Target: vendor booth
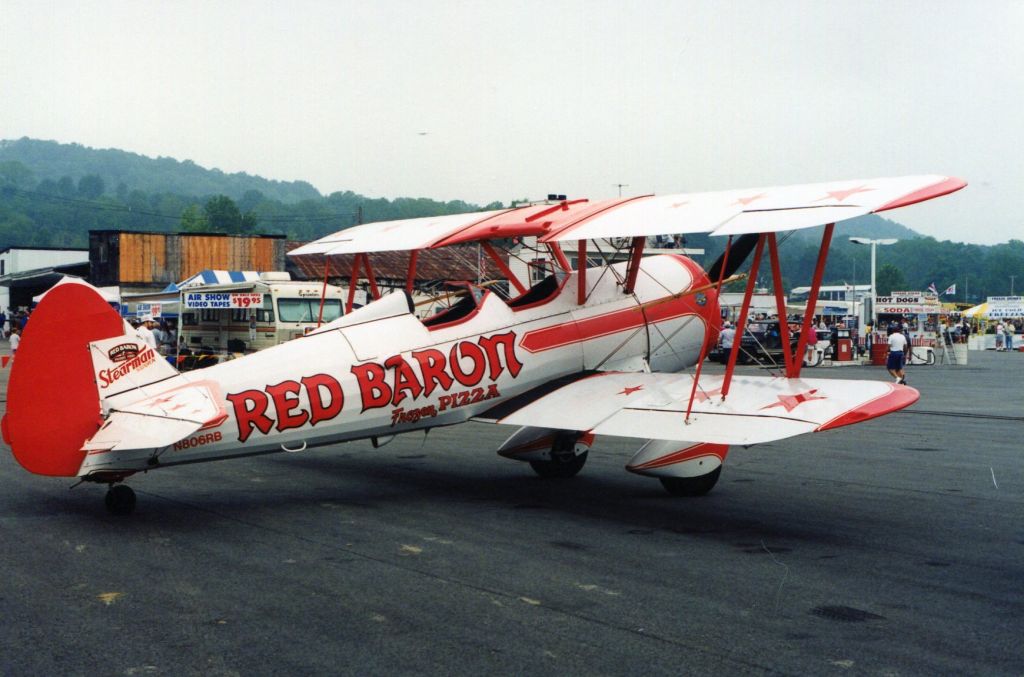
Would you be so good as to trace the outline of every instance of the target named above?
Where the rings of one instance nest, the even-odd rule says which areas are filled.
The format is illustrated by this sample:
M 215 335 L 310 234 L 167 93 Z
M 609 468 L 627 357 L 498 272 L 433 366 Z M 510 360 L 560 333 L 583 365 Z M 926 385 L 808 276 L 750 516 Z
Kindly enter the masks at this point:
M 907 364 L 934 364 L 937 360 L 937 351 L 944 351 L 945 345 L 941 338 L 941 329 L 948 321 L 948 310 L 943 307 L 936 294 L 916 291 L 895 291 L 888 295 L 875 297 L 875 309 L 878 319 L 877 327 L 872 338 L 873 344 L 886 343 L 888 336 L 887 328 L 895 324 L 909 326 L 907 338 L 910 344 L 910 353 Z

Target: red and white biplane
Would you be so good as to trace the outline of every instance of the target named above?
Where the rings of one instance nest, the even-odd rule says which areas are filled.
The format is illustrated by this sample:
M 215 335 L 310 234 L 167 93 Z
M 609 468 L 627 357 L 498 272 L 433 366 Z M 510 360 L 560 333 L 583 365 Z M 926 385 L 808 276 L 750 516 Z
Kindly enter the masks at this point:
M 801 379 L 802 358 L 835 222 L 928 200 L 963 188 L 963 180 L 941 176 L 913 176 L 746 190 L 623 198 L 594 202 L 574 200 L 495 211 L 366 224 L 341 231 L 290 252 L 299 256 L 355 255 L 348 309 L 358 279 L 367 279 L 375 300 L 299 339 L 202 370 L 180 373 L 153 351 L 89 284 L 63 284 L 50 292 L 33 313 L 12 368 L 3 435 L 20 464 L 30 472 L 109 484 L 107 507 L 114 513 L 131 512 L 136 498 L 124 479 L 160 467 L 308 448 L 361 439 L 384 443 L 393 435 L 474 420 L 518 427 L 497 453 L 529 464 L 542 476 L 569 477 L 581 470 L 596 434 L 646 439 L 625 469 L 659 478 L 672 494 L 700 495 L 714 486 L 730 445 L 750 445 L 860 422 L 906 407 L 918 399 L 915 389 L 878 380 Z M 785 316 L 775 233 L 825 225 L 808 307 L 796 349 L 785 353 L 784 376 L 733 375 L 740 341 L 735 341 L 723 375 L 700 375 L 703 362 L 721 327 L 718 291 L 753 251 L 739 326 L 744 324 L 761 256 L 767 248 L 781 316 Z M 456 304 L 421 321 L 414 315 L 411 295 L 420 251 L 476 242 L 508 279 L 510 295 L 467 282 Z M 641 256 L 648 235 L 706 233 L 728 238 L 723 256 L 706 272 L 684 255 Z M 559 266 L 531 288 L 512 272 L 494 245 L 531 235 Z M 409 251 L 407 293 L 379 294 L 369 254 L 384 251 Z M 609 238 L 629 243 L 628 260 L 596 267 L 571 266 L 561 246 L 578 248 L 577 261 L 588 262 L 587 244 Z

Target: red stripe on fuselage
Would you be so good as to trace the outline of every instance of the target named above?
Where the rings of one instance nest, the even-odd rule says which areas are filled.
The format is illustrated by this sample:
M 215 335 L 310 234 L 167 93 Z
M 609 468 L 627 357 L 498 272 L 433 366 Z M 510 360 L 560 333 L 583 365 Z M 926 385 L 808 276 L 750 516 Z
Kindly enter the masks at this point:
M 535 353 L 642 327 L 646 323 L 653 323 L 698 314 L 684 299 L 676 299 L 648 308 L 646 313 L 636 306 L 593 317 L 587 318 L 527 332 L 520 341 L 520 346 L 529 352 Z
M 717 303 L 714 299 L 714 291 L 709 289 L 704 296 L 704 305 L 697 304 L 697 294 L 690 294 L 677 298 L 668 296 L 648 302 L 641 306 L 633 306 L 612 312 L 526 332 L 518 344 L 529 352 L 536 353 L 639 328 L 646 323 L 652 324 L 691 315 L 702 316 L 708 326 L 717 329 L 717 324 L 712 320 L 718 313 Z M 683 266 L 690 273 L 691 279 L 687 289 L 708 284 L 706 276 L 697 264 L 683 256 L 671 256 L 673 260 Z

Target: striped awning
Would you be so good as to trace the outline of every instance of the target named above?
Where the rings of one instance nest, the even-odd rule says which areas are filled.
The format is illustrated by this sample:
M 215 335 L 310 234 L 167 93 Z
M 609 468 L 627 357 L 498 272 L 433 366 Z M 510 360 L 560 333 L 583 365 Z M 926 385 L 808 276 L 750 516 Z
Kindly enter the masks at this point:
M 183 289 L 207 285 L 226 284 L 256 281 L 260 280 L 260 273 L 256 271 L 235 271 L 213 270 L 204 270 L 181 282 L 169 285 L 164 292 L 174 292 Z

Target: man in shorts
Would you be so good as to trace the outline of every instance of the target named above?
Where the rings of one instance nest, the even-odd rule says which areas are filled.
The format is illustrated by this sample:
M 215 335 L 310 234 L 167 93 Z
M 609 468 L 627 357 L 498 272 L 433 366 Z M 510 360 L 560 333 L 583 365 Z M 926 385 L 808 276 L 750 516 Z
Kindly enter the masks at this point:
M 889 337 L 888 341 L 889 347 L 889 352 L 887 362 L 887 368 L 890 374 L 894 377 L 897 384 L 906 385 L 905 374 L 905 357 L 907 345 L 907 340 L 903 333 L 901 328 L 897 327 Z

